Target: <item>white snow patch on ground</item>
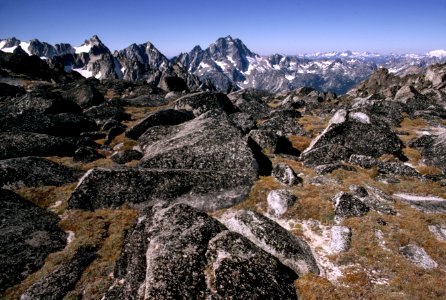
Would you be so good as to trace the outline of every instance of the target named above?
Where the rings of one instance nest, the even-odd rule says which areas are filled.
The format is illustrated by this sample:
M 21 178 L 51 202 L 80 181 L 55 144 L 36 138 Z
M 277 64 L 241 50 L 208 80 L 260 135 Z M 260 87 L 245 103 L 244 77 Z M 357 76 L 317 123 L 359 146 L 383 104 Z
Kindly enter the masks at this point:
M 77 69 L 73 69 L 73 71 L 75 71 L 81 74 L 83 77 L 88 78 L 93 76 L 93 73 L 90 71 L 85 69 L 79 68 Z
M 1 41 L 0 44 L 0 49 L 1 49 L 5 46 L 6 42 L 7 41 Z
M 231 56 L 227 56 L 227 58 L 234 66 L 236 63 Z
M 291 81 L 295 79 L 295 76 L 291 75 L 285 75 L 285 78 L 290 81 Z
M 203 62 L 200 62 L 199 67 L 200 68 L 210 68 L 211 66 L 210 65 Z
M 273 65 L 273 68 L 276 70 L 280 70 L 281 69 L 279 65 Z
M 14 47 L 10 47 L 1 49 L 1 51 L 9 53 L 13 53 L 14 51 L 17 47 L 18 46 L 12 46 Z
M 20 46 L 28 55 L 31 55 L 31 52 L 29 50 L 30 43 L 28 42 L 22 42 L 21 41 Z
M 446 199 L 434 196 L 423 196 L 400 193 L 397 193 L 399 194 L 394 194 L 393 196 L 409 201 L 438 201 L 438 202 L 442 201 L 446 201 Z
M 91 50 L 92 46 L 93 45 L 83 45 L 79 47 L 74 47 L 75 51 L 76 54 L 83 53 L 87 53 Z
M 228 67 L 228 66 L 225 62 L 221 61 L 215 61 L 215 62 L 222 70 L 226 70 Z M 201 63 L 200 64 L 201 66 Z

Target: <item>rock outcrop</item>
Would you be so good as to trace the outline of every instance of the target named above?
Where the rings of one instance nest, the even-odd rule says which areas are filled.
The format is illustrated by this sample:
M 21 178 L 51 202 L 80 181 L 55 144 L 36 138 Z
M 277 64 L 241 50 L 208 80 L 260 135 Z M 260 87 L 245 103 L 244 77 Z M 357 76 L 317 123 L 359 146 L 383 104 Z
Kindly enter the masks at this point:
M 52 299 L 61 299 L 71 290 L 75 287 L 75 285 L 80 278 L 83 272 L 93 260 L 97 257 L 96 250 L 90 246 L 81 246 L 70 260 L 61 264 L 56 270 L 45 276 L 40 279 L 26 290 L 24 294 L 20 298 L 21 300 Z
M 0 249 L 2 249 L 0 253 L 0 292 L 18 283 L 28 275 L 42 267 L 48 254 L 63 249 L 66 243 L 66 233 L 56 226 L 60 219 L 56 215 L 38 207 L 14 193 L 8 190 L 0 189 Z
M 2 142 L 0 145 L 0 159 L 4 159 L 27 156 L 72 156 L 77 147 L 71 140 L 67 139 L 44 134 L 25 132 L 16 132 L 14 133 L 4 132 L 0 134 L 0 139 Z
M 386 123 L 360 112 L 350 112 L 344 109 L 337 111 L 326 128 L 318 137 L 314 139 L 309 147 L 302 153 L 301 157 L 306 165 L 312 166 L 337 162 L 342 160 L 346 160 L 353 154 L 365 155 L 374 157 L 378 157 L 386 153 L 396 154 L 401 157 L 402 142 Z
M 303 275 L 309 272 L 319 274 L 319 269 L 311 251 L 308 245 L 302 238 L 296 237 L 276 223 L 268 218 L 252 211 L 241 210 L 234 213 L 229 213 L 221 217 L 222 222 L 232 231 L 234 231 L 246 237 L 252 242 L 265 251 L 276 257 L 285 265 L 289 267 L 299 275 Z
M 80 174 L 75 170 L 69 168 L 55 163 L 46 159 L 37 157 L 23 157 L 21 158 L 13 158 L 4 160 L 0 160 L 0 187 L 4 186 L 15 187 L 25 186 L 30 187 L 47 186 L 51 185 L 54 186 L 58 186 L 73 182 L 75 182 Z
M 222 224 L 203 213 L 183 204 L 178 204 L 168 207 L 155 207 L 148 209 L 131 231 L 127 235 L 124 247 L 114 273 L 115 282 L 105 296 L 105 299 L 131 299 L 176 298 L 257 298 L 261 297 L 287 299 L 295 299 L 296 295 L 292 282 L 296 277 L 291 270 L 281 264 L 277 259 L 263 251 L 239 234 L 228 231 Z

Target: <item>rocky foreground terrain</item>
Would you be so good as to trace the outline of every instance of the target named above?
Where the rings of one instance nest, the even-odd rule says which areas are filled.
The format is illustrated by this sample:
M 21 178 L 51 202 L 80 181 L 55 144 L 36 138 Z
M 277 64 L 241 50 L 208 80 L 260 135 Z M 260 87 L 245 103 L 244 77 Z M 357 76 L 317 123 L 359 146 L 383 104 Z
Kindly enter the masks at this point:
M 247 89 L 225 94 L 207 91 L 205 85 L 171 73 L 162 76 L 156 86 L 137 81 L 85 79 L 75 72 L 65 73 L 63 68 L 51 68 L 36 56 L 0 52 L 0 297 L 7 299 L 398 299 L 446 299 L 446 115 L 446 65 L 431 65 L 423 74 L 400 77 L 381 69 L 343 96 L 307 88 L 276 94 Z

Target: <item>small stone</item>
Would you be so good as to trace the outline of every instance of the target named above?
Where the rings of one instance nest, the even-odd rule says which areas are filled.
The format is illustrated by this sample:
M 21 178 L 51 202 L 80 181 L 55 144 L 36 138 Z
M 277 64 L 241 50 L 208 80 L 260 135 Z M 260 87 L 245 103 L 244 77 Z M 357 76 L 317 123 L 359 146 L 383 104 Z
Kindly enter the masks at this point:
M 350 194 L 344 192 L 340 192 L 336 194 L 333 200 L 335 211 L 335 215 L 339 217 L 360 217 L 366 214 L 370 210 L 369 207 L 360 200 Z
M 330 249 L 332 253 L 338 253 L 345 252 L 349 250 L 351 246 L 351 242 L 352 232 L 350 228 L 346 226 L 333 226 L 331 229 Z
M 273 215 L 281 217 L 288 209 L 290 207 L 296 202 L 297 198 L 297 197 L 287 190 L 282 189 L 280 190 L 273 190 L 268 194 L 267 198 L 268 208 L 268 212 Z
M 428 255 L 424 249 L 417 245 L 413 244 L 409 244 L 399 249 L 400 253 L 408 260 L 418 266 L 424 269 L 430 269 L 437 268 L 438 266 L 437 262 L 436 262 Z

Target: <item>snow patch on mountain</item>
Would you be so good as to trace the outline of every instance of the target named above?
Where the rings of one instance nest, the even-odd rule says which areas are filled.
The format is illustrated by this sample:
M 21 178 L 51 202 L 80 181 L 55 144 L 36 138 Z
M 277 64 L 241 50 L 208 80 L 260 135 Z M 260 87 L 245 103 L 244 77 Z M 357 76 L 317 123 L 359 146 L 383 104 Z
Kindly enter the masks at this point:
M 75 51 L 76 54 L 85 53 L 89 53 L 92 47 L 92 46 L 90 43 L 89 45 L 85 44 L 79 47 L 74 47 Z

